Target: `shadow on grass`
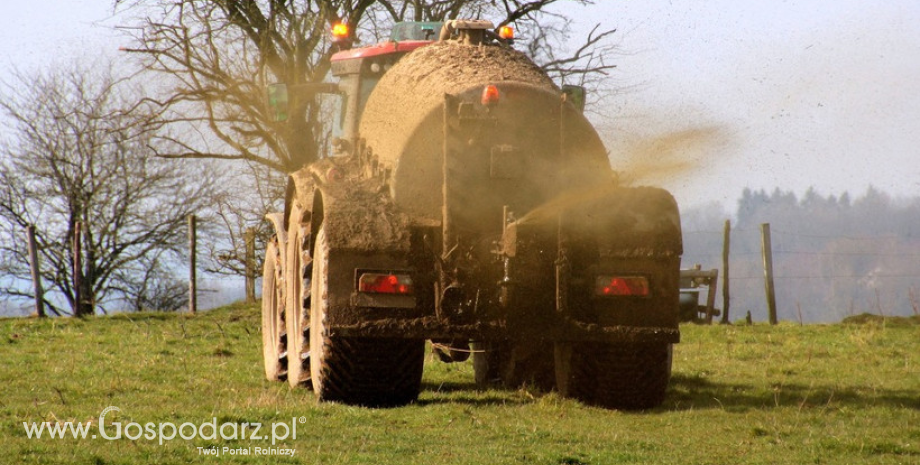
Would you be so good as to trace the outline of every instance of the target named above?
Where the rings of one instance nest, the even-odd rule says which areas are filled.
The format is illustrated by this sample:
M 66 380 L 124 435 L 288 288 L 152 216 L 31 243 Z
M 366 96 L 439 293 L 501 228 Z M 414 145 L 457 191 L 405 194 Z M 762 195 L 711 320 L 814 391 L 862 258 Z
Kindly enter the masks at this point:
M 862 408 L 877 407 L 920 410 L 920 395 L 914 391 L 878 389 L 866 386 L 851 386 L 841 387 L 822 384 L 807 385 L 795 383 L 777 383 L 767 386 L 756 386 L 752 384 L 730 383 L 722 383 L 698 376 L 675 374 L 672 378 L 665 403 L 659 409 L 663 411 L 703 409 L 721 409 L 732 412 L 742 412 L 783 407 L 795 407 L 801 409 L 834 409 L 844 407 Z
M 426 381 L 422 382 L 422 395 L 416 403 L 420 405 L 449 404 L 461 404 L 473 406 L 506 405 L 520 405 L 533 402 L 533 399 L 519 394 L 520 391 L 498 388 L 482 390 L 473 382 L 444 382 L 440 383 Z
M 659 412 L 716 409 L 739 413 L 778 408 L 816 409 L 863 408 L 877 407 L 920 410 L 920 395 L 914 391 L 877 389 L 865 386 L 852 386 L 840 387 L 821 384 L 807 385 L 795 383 L 776 384 L 765 386 L 740 383 L 723 383 L 699 376 L 675 374 L 672 378 L 664 404 L 650 412 Z M 475 406 L 502 405 L 521 405 L 529 403 L 546 394 L 545 392 L 497 387 L 483 391 L 474 382 L 447 382 L 439 383 L 425 381 L 422 386 L 422 396 L 416 404 L 423 405 L 446 404 L 454 403 Z
M 462 391 L 470 391 L 474 392 L 478 389 L 475 382 L 469 381 L 450 381 L 442 382 L 422 381 L 422 388 L 423 392 L 428 391 L 443 393 L 450 393 Z

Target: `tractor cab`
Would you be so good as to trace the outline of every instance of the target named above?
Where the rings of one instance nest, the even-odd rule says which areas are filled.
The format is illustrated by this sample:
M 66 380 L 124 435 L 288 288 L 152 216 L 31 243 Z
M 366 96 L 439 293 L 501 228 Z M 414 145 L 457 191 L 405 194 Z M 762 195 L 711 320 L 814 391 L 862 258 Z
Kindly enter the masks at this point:
M 341 138 L 348 140 L 356 136 L 361 113 L 372 91 L 384 73 L 406 54 L 418 48 L 429 44 L 437 39 L 443 24 L 439 22 L 402 22 L 395 25 L 388 41 L 365 47 L 343 50 L 333 55 L 331 59 L 331 71 L 333 76 L 338 79 L 338 85 L 343 98 L 341 125 Z
M 350 148 L 358 136 L 358 126 L 367 100 L 383 75 L 405 55 L 419 48 L 440 40 L 453 40 L 470 44 L 500 44 L 507 46 L 513 43 L 513 29 L 506 25 L 495 30 L 492 22 L 484 20 L 452 20 L 445 22 L 401 22 L 394 25 L 388 41 L 360 48 L 350 48 L 354 38 L 347 25 L 337 24 L 332 31 L 333 40 L 340 50 L 331 57 L 331 80 L 319 83 L 311 83 L 289 86 L 282 83 L 269 85 L 267 89 L 268 106 L 273 110 L 275 121 L 285 121 L 289 116 L 289 94 L 316 96 L 322 112 L 329 115 L 327 128 L 332 137 L 322 152 L 326 154 L 345 155 L 351 152 Z
M 339 90 L 344 97 L 343 102 L 340 137 L 346 141 L 356 138 L 358 125 L 365 105 L 371 93 L 385 72 L 405 55 L 419 48 L 439 40 L 453 40 L 473 44 L 498 43 L 508 45 L 513 43 L 513 29 L 505 25 L 495 32 L 493 22 L 484 20 L 453 20 L 445 22 L 401 22 L 394 25 L 388 41 L 365 47 L 343 50 L 331 56 L 331 72 L 339 81 Z M 334 38 L 346 49 L 350 43 L 348 35 Z

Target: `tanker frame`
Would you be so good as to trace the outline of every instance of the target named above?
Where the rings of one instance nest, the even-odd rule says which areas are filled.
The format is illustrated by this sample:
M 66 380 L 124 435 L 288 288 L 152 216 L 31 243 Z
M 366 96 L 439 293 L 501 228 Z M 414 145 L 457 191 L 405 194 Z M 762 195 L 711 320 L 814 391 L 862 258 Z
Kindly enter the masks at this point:
M 432 341 L 441 361 L 464 361 L 471 352 L 477 385 L 533 383 L 591 404 L 624 409 L 647 409 L 662 403 L 670 377 L 672 344 L 679 342 L 678 314 L 679 264 L 682 246 L 678 208 L 672 196 L 661 188 L 620 186 L 599 136 L 579 110 L 539 67 L 493 32 L 489 21 L 450 21 L 441 28 L 438 40 L 402 40 L 338 52 L 332 59 L 333 89 L 342 95 L 341 137 L 335 141 L 337 155 L 322 159 L 294 173 L 284 213 L 268 215 L 276 232 L 266 251 L 263 280 L 262 334 L 266 378 L 312 387 L 320 400 L 372 406 L 402 405 L 418 399 L 427 339 Z

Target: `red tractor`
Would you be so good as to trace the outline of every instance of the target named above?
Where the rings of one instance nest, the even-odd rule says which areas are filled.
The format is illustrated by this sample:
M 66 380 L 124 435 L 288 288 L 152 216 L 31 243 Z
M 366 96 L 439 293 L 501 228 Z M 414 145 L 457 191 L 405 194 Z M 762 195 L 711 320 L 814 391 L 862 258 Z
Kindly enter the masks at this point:
M 565 92 L 485 20 L 401 25 L 396 29 L 413 38 L 339 52 L 332 58 L 332 73 L 339 82 L 328 86 L 343 97 L 336 153 L 291 174 L 295 189 L 286 200 L 286 213 L 270 215 L 277 234 L 267 249 L 263 286 L 263 335 L 266 378 L 287 380 L 292 386 L 310 384 L 320 399 L 375 407 L 412 403 L 419 396 L 426 340 L 430 340 L 443 361 L 463 361 L 472 353 L 476 380 L 480 385 L 532 383 L 596 405 L 628 409 L 651 408 L 663 402 L 670 375 L 672 344 L 679 342 L 678 316 L 679 266 L 682 244 L 678 209 L 672 196 L 660 188 L 619 186 L 601 140 L 572 97 L 584 97 L 581 92 Z

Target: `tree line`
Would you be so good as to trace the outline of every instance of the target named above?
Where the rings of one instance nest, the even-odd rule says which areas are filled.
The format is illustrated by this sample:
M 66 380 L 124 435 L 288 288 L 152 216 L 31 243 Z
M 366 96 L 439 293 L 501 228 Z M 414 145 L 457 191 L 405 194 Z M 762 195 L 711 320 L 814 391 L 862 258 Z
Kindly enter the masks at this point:
M 908 315 L 920 313 L 920 198 L 894 198 L 872 186 L 860 195 L 823 195 L 811 188 L 800 197 L 789 191 L 744 190 L 735 212 L 731 215 L 715 204 L 689 209 L 683 213 L 685 246 L 684 266 L 700 262 L 706 268 L 721 267 L 722 225 L 726 218 L 733 216 L 731 242 L 731 309 L 737 319 L 749 310 L 763 319 L 765 308 L 759 225 L 766 222 L 771 224 L 777 300 L 781 319 L 808 321 L 838 321 L 847 316 L 863 313 Z

